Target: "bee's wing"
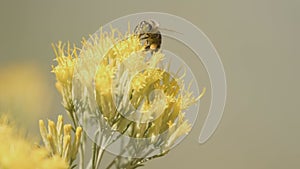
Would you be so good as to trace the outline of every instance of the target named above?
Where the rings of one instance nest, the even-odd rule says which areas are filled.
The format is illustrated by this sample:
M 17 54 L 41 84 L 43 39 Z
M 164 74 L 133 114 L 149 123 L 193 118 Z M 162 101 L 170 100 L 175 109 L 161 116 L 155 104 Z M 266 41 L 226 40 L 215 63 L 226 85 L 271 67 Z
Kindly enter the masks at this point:
M 162 30 L 170 32 L 177 33 L 182 35 L 184 34 L 175 30 L 164 28 L 159 27 L 159 30 Z

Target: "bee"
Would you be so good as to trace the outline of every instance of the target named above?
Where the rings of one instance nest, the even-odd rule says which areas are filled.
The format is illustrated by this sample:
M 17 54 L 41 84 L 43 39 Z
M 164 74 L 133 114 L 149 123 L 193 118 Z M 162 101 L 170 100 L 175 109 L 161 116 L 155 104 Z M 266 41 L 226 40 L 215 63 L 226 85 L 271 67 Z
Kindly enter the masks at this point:
M 144 20 L 140 22 L 139 23 L 136 27 L 135 26 L 134 32 L 139 38 L 141 42 L 144 46 L 144 50 L 146 51 L 150 51 L 152 55 L 154 53 L 152 52 L 156 52 L 160 49 L 162 41 L 162 36 L 160 31 L 159 30 L 159 23 L 153 20 Z

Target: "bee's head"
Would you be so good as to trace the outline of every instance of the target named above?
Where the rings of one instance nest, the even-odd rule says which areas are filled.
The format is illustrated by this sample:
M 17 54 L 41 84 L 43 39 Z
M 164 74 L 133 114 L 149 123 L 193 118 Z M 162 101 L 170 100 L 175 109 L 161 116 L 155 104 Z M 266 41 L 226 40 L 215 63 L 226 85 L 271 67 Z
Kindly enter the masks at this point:
M 158 30 L 159 25 L 158 22 L 157 22 L 154 20 L 149 20 L 145 21 L 146 20 L 142 21 L 135 27 L 134 32 L 137 34 L 152 33 L 156 33 Z

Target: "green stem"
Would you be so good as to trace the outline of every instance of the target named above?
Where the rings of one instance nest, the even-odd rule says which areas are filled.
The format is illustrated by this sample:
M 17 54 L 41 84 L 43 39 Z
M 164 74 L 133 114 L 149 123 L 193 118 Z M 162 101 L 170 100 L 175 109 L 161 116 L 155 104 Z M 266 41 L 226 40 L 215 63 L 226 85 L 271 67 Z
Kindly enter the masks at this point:
M 75 107 L 74 107 L 72 99 L 68 99 L 68 104 L 67 102 L 65 107 L 70 118 L 74 125 L 74 128 L 76 129 L 73 129 L 75 133 L 77 127 L 79 126 L 78 123 L 78 119 L 75 113 Z M 86 134 L 83 130 L 82 136 L 82 140 L 79 146 L 79 153 L 78 151 L 79 155 L 79 169 L 84 169 L 84 158 L 85 146 L 86 138 Z
M 99 167 L 104 153 L 104 150 L 101 146 L 100 149 L 98 153 L 98 156 L 95 169 L 99 169 L 97 168 Z
M 113 165 L 114 163 L 115 165 L 116 157 L 106 168 L 106 169 L 110 169 Z
M 80 143 L 79 155 L 80 159 L 79 157 L 79 169 L 84 169 L 84 150 L 85 148 L 84 147 L 85 141 L 82 141 L 81 145 Z M 82 133 L 85 135 L 85 132 Z

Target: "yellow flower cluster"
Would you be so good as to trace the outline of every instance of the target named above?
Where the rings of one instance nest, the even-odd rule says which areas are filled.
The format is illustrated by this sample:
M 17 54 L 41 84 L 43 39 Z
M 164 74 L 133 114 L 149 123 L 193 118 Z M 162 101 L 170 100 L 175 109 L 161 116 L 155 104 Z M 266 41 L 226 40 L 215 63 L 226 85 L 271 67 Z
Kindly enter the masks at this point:
M 29 140 L 27 140 L 18 132 L 15 129 L 12 125 L 8 123 L 8 118 L 3 115 L 0 119 L 0 168 L 3 169 L 68 169 L 68 165 L 60 156 L 56 155 L 49 157 L 49 152 L 46 148 L 37 146 L 31 144 Z
M 169 72 L 168 67 L 161 62 L 166 57 L 160 51 L 155 52 L 148 57 L 138 36 L 129 32 L 124 37 L 116 30 L 112 28 L 111 33 L 100 31 L 99 35 L 92 35 L 88 41 L 83 38 L 79 59 L 77 55 L 77 47 L 71 49 L 69 43 L 66 49 L 60 42 L 53 47 L 56 55 L 57 66 L 53 66 L 53 71 L 56 76 L 57 82 L 56 86 L 63 96 L 65 107 L 76 127 L 78 123 L 77 114 L 74 113 L 79 106 L 85 117 L 102 118 L 98 119 L 102 125 L 103 120 L 115 131 L 127 136 L 134 138 L 150 138 L 152 144 L 159 143 L 163 153 L 162 154 L 166 153 L 174 144 L 178 138 L 188 133 L 191 129 L 191 125 L 185 117 L 185 110 L 195 103 L 204 95 L 205 88 L 200 95 L 195 97 L 190 89 L 192 82 L 186 87 L 183 79 L 184 75 L 180 77 Z M 53 154 L 58 154 L 70 163 L 74 158 L 74 151 L 78 149 L 78 145 L 76 144 L 77 136 L 81 134 L 81 129 L 77 129 L 74 143 L 72 145 L 70 136 L 71 126 L 65 125 L 65 133 L 62 137 L 61 121 L 59 116 L 56 126 L 54 122 L 48 121 L 48 133 L 43 121 L 40 121 L 41 133 L 45 144 Z M 110 139 L 109 133 L 102 134 L 95 134 L 95 137 L 108 137 L 103 140 Z M 103 157 L 97 153 L 96 148 L 93 156 Z M 147 145 L 141 145 L 140 149 L 146 148 Z M 101 131 L 108 129 L 102 126 Z M 85 111 L 88 108 L 94 111 Z M 135 112 L 141 112 L 137 116 Z M 163 138 L 158 137 L 164 134 Z M 76 85 L 71 83 L 76 81 Z M 97 114 L 99 111 L 102 115 Z M 83 105 L 88 107 L 80 107 Z M 72 87 L 74 91 L 72 94 Z
M 112 47 L 108 48 L 104 56 L 99 59 L 99 65 L 95 77 L 96 100 L 100 111 L 112 128 L 131 137 L 144 138 L 155 137 L 169 129 L 171 124 L 178 129 L 169 135 L 177 134 L 171 138 L 176 138 L 190 131 L 190 124 L 185 120 L 177 120 L 180 115 L 184 118 L 183 111 L 200 99 L 202 95 L 198 97 L 193 97 L 192 93 L 189 88 L 185 89 L 181 78 L 173 77 L 166 69 L 157 68 L 157 65 L 164 59 L 164 55 L 160 51 L 152 55 L 150 59 L 145 59 L 145 52 L 143 52 L 143 47 L 136 35 L 130 35 L 126 38 L 120 39 L 114 37 L 114 31 L 110 35 L 102 36 L 93 43 L 86 46 L 85 50 L 95 51 L 95 49 L 100 48 L 99 51 L 103 51 L 101 44 L 105 43 L 109 39 L 114 42 Z M 119 67 L 125 63 L 125 68 L 129 70 L 128 81 L 131 80 L 129 93 L 121 93 L 128 96 L 129 102 L 123 102 L 116 106 L 115 100 L 116 86 L 123 86 L 122 79 L 119 79 L 118 74 L 126 73 Z M 125 117 L 120 111 L 120 104 L 126 109 L 131 105 L 137 110 L 140 106 L 143 113 L 140 120 L 133 121 Z M 155 101 L 148 98 L 156 89 L 162 92 L 161 97 L 157 96 Z M 162 111 L 161 115 L 157 115 L 157 110 Z M 141 123 L 146 121 L 149 123 Z
M 75 44 L 71 50 L 70 43 L 68 43 L 66 48 L 66 44 L 61 44 L 63 43 L 59 41 L 57 45 L 52 44 L 53 49 L 56 56 L 56 60 L 58 64 L 59 65 L 53 66 L 52 67 L 52 72 L 55 73 L 57 81 L 56 86 L 59 92 L 62 94 L 64 101 L 65 105 L 69 100 L 71 95 L 72 87 L 72 82 L 74 69 L 77 61 L 78 56 L 77 55 L 77 49 Z
M 68 124 L 63 125 L 63 117 L 60 115 L 58 118 L 56 125 L 53 121 L 49 120 L 48 121 L 48 132 L 47 130 L 43 120 L 39 120 L 40 133 L 42 137 L 44 143 L 46 147 L 52 154 L 53 155 L 57 155 L 63 158 L 67 163 L 71 165 L 74 160 L 76 159 L 76 157 L 80 143 L 82 131 L 82 127 L 77 127 L 75 133 L 74 139 L 72 144 L 71 136 L 72 126 Z

